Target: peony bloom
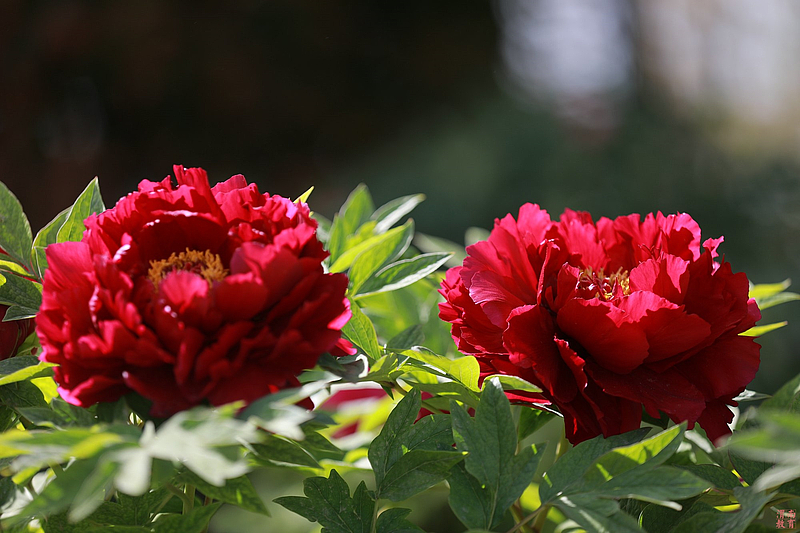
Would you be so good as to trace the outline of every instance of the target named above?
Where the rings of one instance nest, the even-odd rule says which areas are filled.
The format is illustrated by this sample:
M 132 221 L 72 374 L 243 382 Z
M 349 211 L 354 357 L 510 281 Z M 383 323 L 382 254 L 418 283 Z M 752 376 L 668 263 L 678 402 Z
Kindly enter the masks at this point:
M 647 215 L 643 220 L 637 214 L 594 222 L 588 213 L 567 210 L 557 222 L 536 205 L 525 204 L 516 220 L 510 214 L 497 222 L 488 240 L 469 246 L 463 266 L 450 269 L 440 291 L 447 301 L 440 305 L 440 318 L 452 323 L 452 334 L 460 351 L 477 356 L 484 375 L 495 373 L 518 375 L 542 388 L 542 394 L 516 400 L 554 403 L 564 415 L 567 437 L 574 444 L 601 434 L 607 437 L 640 427 L 643 407 L 654 418 L 664 413 L 675 422 L 699 423 L 712 440 L 729 433 L 733 400 L 753 378 L 758 368 L 760 347 L 752 338 L 739 335 L 760 320 L 759 308 L 748 296 L 748 281 L 744 273 L 733 274 L 730 264 L 718 258 L 717 248 L 723 239 L 707 239 L 701 246 L 699 225 L 688 215 Z
M 160 182 L 142 181 L 137 191 L 121 199 L 114 208 L 88 218 L 82 241 L 53 244 L 46 251 L 49 267 L 44 278 L 42 304 L 35 323 L 43 346 L 42 360 L 60 364 L 54 371 L 61 396 L 73 405 L 88 406 L 134 392 L 152 401 L 151 416 L 163 417 L 205 402 L 218 405 L 238 400 L 249 402 L 277 390 L 298 385 L 296 374 L 315 365 L 322 352 L 352 349 L 339 335 L 350 314 L 345 295 L 347 279 L 343 274 L 324 274 L 321 262 L 327 255 L 316 236 L 316 225 L 307 206 L 278 196 L 262 194 L 240 174 L 210 188 L 205 170 L 175 166 L 177 188 L 168 177 Z

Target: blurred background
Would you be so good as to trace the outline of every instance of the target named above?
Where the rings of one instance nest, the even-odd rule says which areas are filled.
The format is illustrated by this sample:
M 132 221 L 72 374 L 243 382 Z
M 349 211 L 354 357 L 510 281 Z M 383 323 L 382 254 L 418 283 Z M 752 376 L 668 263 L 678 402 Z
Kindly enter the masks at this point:
M 756 283 L 800 277 L 800 67 L 800 4 L 791 0 L 728 0 L 649 2 L 626 0 L 450 0 L 402 2 L 259 0 L 232 2 L 144 0 L 133 2 L 3 0 L 0 4 L 0 177 L 25 205 L 35 231 L 72 202 L 92 177 L 98 176 L 108 206 L 143 179 L 162 179 L 175 163 L 206 168 L 214 182 L 240 172 L 269 192 L 293 197 L 315 184 L 311 207 L 329 217 L 359 182 L 367 183 L 378 204 L 404 194 L 423 192 L 429 199 L 414 212 L 418 230 L 460 242 L 469 226 L 490 228 L 494 218 L 516 210 L 525 201 L 540 203 L 556 217 L 566 206 L 609 218 L 632 212 L 687 211 L 702 225 L 704 238 L 725 235 L 724 257 Z M 800 370 L 800 304 L 767 310 L 764 323 L 789 318 L 790 326 L 763 338 L 762 369 L 750 388 L 770 393 Z

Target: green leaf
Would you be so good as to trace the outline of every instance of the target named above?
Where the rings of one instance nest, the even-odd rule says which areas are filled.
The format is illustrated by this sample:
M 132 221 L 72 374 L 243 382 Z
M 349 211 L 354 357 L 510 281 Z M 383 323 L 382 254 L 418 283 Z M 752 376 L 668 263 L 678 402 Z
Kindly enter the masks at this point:
M 440 371 L 441 375 L 459 382 L 472 391 L 479 391 L 478 382 L 480 371 L 479 363 L 474 356 L 463 356 L 452 359 L 433 353 L 422 347 L 417 349 L 407 350 L 401 353 L 432 367 Z
M 342 329 L 343 334 L 352 342 L 362 349 L 366 355 L 370 358 L 370 364 L 381 357 L 382 352 L 377 340 L 377 336 L 373 325 L 369 318 L 364 314 L 356 303 L 351 301 L 351 310 L 352 314 L 351 318 Z
M 626 446 L 614 448 L 598 458 L 583 475 L 589 486 L 594 486 L 604 483 L 612 478 L 646 463 L 651 468 L 661 465 L 675 452 L 682 441 L 686 425 L 677 425 L 643 441 Z
M 37 233 L 33 241 L 32 256 L 32 260 L 33 266 L 39 278 L 43 278 L 44 273 L 48 266 L 45 249 L 48 245 L 56 242 L 59 229 L 63 226 L 71 209 L 67 208 L 60 213 Z
M 270 465 L 295 465 L 306 466 L 314 468 L 322 468 L 320 464 L 304 449 L 300 445 L 289 439 L 278 435 L 266 435 L 263 443 L 257 443 L 250 446 L 255 455 L 254 458 L 259 464 Z
M 486 524 L 465 524 L 470 527 L 492 528 L 497 525 L 505 512 L 530 484 L 541 457 L 536 447 L 524 447 L 516 454 L 517 443 L 516 432 L 508 400 L 497 380 L 488 380 L 484 385 L 480 403 L 476 411 L 475 418 L 471 419 L 465 410 L 455 402 L 451 404 L 454 437 L 459 450 L 470 453 L 465 460 L 466 471 L 488 490 L 484 496 L 491 498 L 488 506 L 492 511 Z
M 84 220 L 92 214 L 101 212 L 105 210 L 98 183 L 98 179 L 96 176 L 78 197 L 75 202 L 70 208 L 63 224 L 59 229 L 57 233 L 56 242 L 80 241 L 85 229 Z
M 788 321 L 782 321 L 784 322 L 773 323 L 765 325 L 755 326 L 739 334 L 743 336 L 756 337 L 761 336 L 765 334 L 788 325 Z
M 180 476 L 181 480 L 194 486 L 207 497 L 240 507 L 245 510 L 269 516 L 269 512 L 247 476 L 243 476 L 236 478 L 226 480 L 225 484 L 221 487 L 216 486 L 208 483 L 198 476 L 190 471 L 184 471 Z
M 17 263 L 16 262 L 3 259 L 0 259 L 0 272 L 4 271 L 12 273 L 23 276 L 31 276 L 31 273 Z
M 404 438 L 404 448 L 409 451 L 417 449 L 426 450 L 435 450 L 452 451 L 454 442 L 452 431 L 452 427 L 450 416 L 445 414 L 435 414 L 426 416 L 416 422 L 408 430 Z
M 555 463 L 552 467 L 548 469 L 540 486 L 540 496 L 543 503 L 552 499 L 560 492 L 564 492 L 572 486 L 581 482 L 583 475 L 598 458 L 614 448 L 628 445 L 639 441 L 649 432 L 649 428 L 641 428 L 626 433 L 605 438 L 601 436 L 582 442 L 570 450 Z
M 490 378 L 498 380 L 502 386 L 504 390 L 519 391 L 538 393 L 542 392 L 541 388 L 517 376 L 498 374 L 486 376 L 484 383 Z
M 294 203 L 307 203 L 307 201 L 314 189 L 314 186 L 311 186 L 303 193 L 295 199 Z
M 686 508 L 686 507 L 680 511 L 654 504 L 648 505 L 642 512 L 640 518 L 640 525 L 649 533 L 669 533 L 679 524 L 693 517 L 694 515 L 705 512 L 716 512 L 713 507 L 703 502 L 698 501 Z
M 114 478 L 119 468 L 117 464 L 107 461 L 101 459 L 93 470 L 85 479 L 78 490 L 70 507 L 69 517 L 71 521 L 78 522 L 84 519 L 93 513 L 102 505 L 107 492 L 112 489 Z
M 171 514 L 163 515 L 155 521 L 153 529 L 154 533 L 201 533 L 206 530 L 209 522 L 213 516 L 223 503 L 219 502 L 206 506 L 195 507 L 190 513 L 183 515 Z
M 738 487 L 734 489 L 734 494 L 742 507 L 736 512 L 721 513 L 717 512 L 705 512 L 694 515 L 691 520 L 682 521 L 672 532 L 677 533 L 693 533 L 697 531 L 711 531 L 729 533 L 744 533 L 751 521 L 756 518 L 763 508 L 771 499 L 773 495 L 756 491 L 751 487 Z
M 390 259 L 384 259 L 373 272 L 388 261 L 402 254 L 408 246 L 410 239 L 414 232 L 414 228 L 413 221 L 409 220 L 407 223 L 400 227 L 392 229 L 385 233 L 369 237 L 362 241 L 344 250 L 330 268 L 330 272 L 343 272 L 350 268 L 358 258 L 374 248 L 383 251 L 384 256 L 391 253 L 394 249 L 402 249 L 399 253 L 395 253 Z
M 72 503 L 84 482 L 92 473 L 97 463 L 97 458 L 75 461 L 55 478 L 29 503 L 25 507 L 12 521 L 17 522 L 21 519 L 33 516 L 45 516 L 66 510 Z
M 373 469 L 376 481 L 376 486 L 380 488 L 383 482 L 384 477 L 388 471 L 399 459 L 404 453 L 403 444 L 406 437 L 409 433 L 421 407 L 421 395 L 418 389 L 412 389 L 394 408 L 389 415 L 380 433 L 370 444 L 368 452 L 368 458 Z
M 769 398 L 762 403 L 759 407 L 760 410 L 773 410 L 800 413 L 800 374 L 798 374 L 780 388 Z
M 404 259 L 388 265 L 380 270 L 362 285 L 357 294 L 358 297 L 383 292 L 393 291 L 412 284 L 424 278 L 435 271 L 447 261 L 451 254 L 447 253 L 431 253 L 416 256 L 410 259 Z
M 518 439 L 520 442 L 537 431 L 556 416 L 554 413 L 533 407 L 520 406 L 519 418 L 517 428 Z
M 577 496 L 563 496 L 556 500 L 554 504 L 565 516 L 592 533 L 641 533 L 642 531 L 635 519 L 625 513 L 616 511 L 618 507 L 613 501 Z
M 414 224 L 412 219 L 399 228 L 399 232 L 391 231 L 378 236 L 378 241 L 368 247 L 356 257 L 349 271 L 351 293 L 357 293 L 359 288 L 376 272 L 385 265 L 401 256 L 409 246 L 414 232 Z
M 423 343 L 424 339 L 423 327 L 418 324 L 409 327 L 404 330 L 388 341 L 386 347 L 387 350 L 398 351 L 406 350 Z
M 355 233 L 358 228 L 368 220 L 374 209 L 371 197 L 367 188 L 364 184 L 360 184 L 350 194 L 337 215 L 335 215 L 331 227 L 329 244 L 330 262 L 333 266 L 345 249 L 348 238 Z
M 0 304 L 9 305 L 16 305 L 23 308 L 26 311 L 31 311 L 35 314 L 38 310 L 41 304 L 42 285 L 41 284 L 13 274 L 6 273 L 6 275 L 0 274 Z
M 15 305 L 10 305 L 1 321 L 7 322 L 15 320 L 19 320 L 30 319 L 35 317 L 38 310 L 31 308 L 23 306 Z
M 52 369 L 56 364 L 44 362 L 40 362 L 37 357 L 30 355 L 19 356 L 0 361 L 0 385 L 5 385 L 20 381 L 24 381 L 40 377 L 53 375 Z
M 782 292 L 758 301 L 759 308 L 762 310 L 781 304 L 792 301 L 800 300 L 800 294 L 789 292 Z
M 466 256 L 466 252 L 464 246 L 445 239 L 417 232 L 414 238 L 413 243 L 419 250 L 425 253 L 444 252 L 452 254 L 445 264 L 448 267 L 461 266 Z
M 29 381 L 20 381 L 0 386 L 0 402 L 12 408 L 29 407 L 48 407 L 41 390 Z
M 785 291 L 791 284 L 791 279 L 787 279 L 779 283 L 750 285 L 749 292 L 749 297 L 757 300 L 758 301 Z
M 162 510 L 165 503 L 174 496 L 165 488 L 159 487 L 140 496 L 133 497 L 122 493 L 117 494 L 120 517 L 118 524 L 144 525 L 150 522 L 154 512 Z
M 392 508 L 384 511 L 379 515 L 376 524 L 376 533 L 424 533 L 424 531 L 407 520 L 406 516 L 412 511 L 408 509 L 398 508 Z
M 30 252 L 32 240 L 32 234 L 30 225 L 16 196 L 10 191 L 6 185 L 0 182 L 0 247 L 10 256 L 24 265 L 30 265 Z
M 421 194 L 415 194 L 413 195 L 403 196 L 388 202 L 379 208 L 372 214 L 371 219 L 377 222 L 374 230 L 376 234 L 384 233 L 411 211 L 425 199 L 425 195 Z
M 484 529 L 489 528 L 494 520 L 495 510 L 495 502 L 488 487 L 484 485 L 473 476 L 468 473 L 463 463 L 452 468 L 448 480 L 450 491 L 448 501 L 451 508 L 458 519 L 467 527 Z
M 688 471 L 700 478 L 708 481 L 713 484 L 715 488 L 726 490 L 731 490 L 742 485 L 739 480 L 732 472 L 717 465 L 709 464 L 690 464 L 688 465 L 680 465 L 679 467 Z
M 452 451 L 435 451 L 418 449 L 409 451 L 400 457 L 389 469 L 378 486 L 377 497 L 384 498 L 394 501 L 402 501 L 444 480 L 453 466 L 464 459 L 464 453 Z
M 335 470 L 331 470 L 329 477 L 313 477 L 305 479 L 303 484 L 305 497 L 288 496 L 275 499 L 275 502 L 289 510 L 304 517 L 310 521 L 319 523 L 323 528 L 322 532 L 335 533 L 369 533 L 371 528 L 375 503 L 370 496 L 363 481 L 359 484 L 351 500 L 348 486 Z
M 634 468 L 614 477 L 604 484 L 597 490 L 597 494 L 604 497 L 619 498 L 634 498 L 678 509 L 681 507 L 673 501 L 688 498 L 699 494 L 712 487 L 711 483 L 697 477 L 687 470 L 668 466 L 663 466 L 656 469 L 646 468 Z

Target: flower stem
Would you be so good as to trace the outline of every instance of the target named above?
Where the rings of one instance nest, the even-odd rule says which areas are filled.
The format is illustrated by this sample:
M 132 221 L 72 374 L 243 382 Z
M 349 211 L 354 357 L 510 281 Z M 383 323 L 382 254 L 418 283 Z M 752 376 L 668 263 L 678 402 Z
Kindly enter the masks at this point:
M 168 483 L 163 486 L 174 495 L 178 497 L 183 503 L 183 514 L 185 514 L 187 507 L 193 506 L 193 502 L 191 501 L 186 493 L 170 483 Z
M 522 530 L 526 523 L 538 516 L 544 507 L 539 507 L 538 509 L 520 520 L 517 524 L 507 531 L 507 533 L 514 533 Z M 533 531 L 538 533 L 540 530 L 536 528 L 535 523 Z
M 187 514 L 193 510 L 195 497 L 196 487 L 191 484 L 186 484 L 185 489 L 185 493 L 187 497 L 184 501 L 183 512 L 182 514 Z

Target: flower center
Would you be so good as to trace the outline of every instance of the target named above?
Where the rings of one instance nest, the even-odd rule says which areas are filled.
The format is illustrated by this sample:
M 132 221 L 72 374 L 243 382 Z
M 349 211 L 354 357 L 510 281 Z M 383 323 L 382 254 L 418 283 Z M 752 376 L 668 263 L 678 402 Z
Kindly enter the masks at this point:
M 602 268 L 597 271 L 593 271 L 592 267 L 588 267 L 582 270 L 576 286 L 579 296 L 585 299 L 597 298 L 604 301 L 609 301 L 630 294 L 630 285 L 629 274 L 621 268 L 615 272 L 608 275 L 605 274 Z
M 204 278 L 210 285 L 215 281 L 220 281 L 228 275 L 229 271 L 224 268 L 220 256 L 208 250 L 202 252 L 187 248 L 185 252 L 172 253 L 169 258 L 161 260 L 151 260 L 148 276 L 157 289 L 168 273 L 179 271 L 186 271 L 198 274 Z

